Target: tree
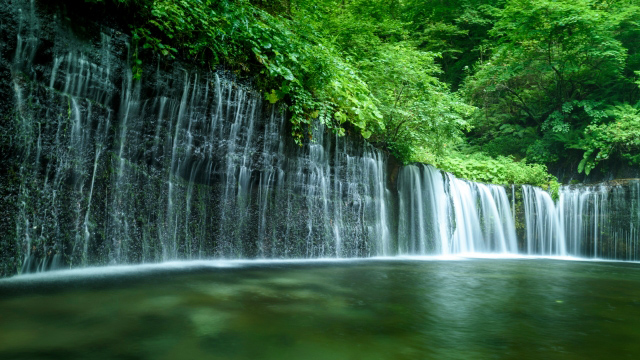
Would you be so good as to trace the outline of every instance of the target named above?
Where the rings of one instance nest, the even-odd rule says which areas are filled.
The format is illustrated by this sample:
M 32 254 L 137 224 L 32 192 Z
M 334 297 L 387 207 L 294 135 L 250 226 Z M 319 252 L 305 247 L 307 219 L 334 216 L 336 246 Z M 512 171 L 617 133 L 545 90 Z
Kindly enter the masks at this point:
M 468 130 L 469 125 L 466 120 L 474 109 L 466 104 L 455 94 L 450 93 L 448 87 L 436 77 L 440 72 L 439 66 L 435 63 L 435 54 L 418 50 L 402 42 L 382 46 L 377 56 L 359 61 L 359 66 L 374 95 L 380 102 L 379 108 L 382 112 L 386 131 L 375 135 L 373 139 L 385 145 L 397 156 L 408 161 L 413 160 L 416 152 L 427 152 L 436 155 L 442 155 L 447 146 L 459 141 L 464 137 L 463 130 Z
M 483 109 L 475 122 L 478 131 L 475 135 L 483 144 L 508 144 L 515 127 L 533 128 L 538 139 L 518 149 L 504 145 L 498 152 L 518 152 L 537 162 L 550 163 L 562 160 L 561 155 L 565 150 L 575 148 L 586 126 L 605 120 L 607 107 L 617 101 L 631 100 L 627 94 L 637 94 L 632 81 L 624 76 L 627 65 L 627 49 L 619 38 L 633 13 L 616 11 L 617 7 L 595 0 L 511 0 L 506 5 L 490 34 L 497 39 L 491 59 L 479 65 L 477 72 L 466 80 L 465 91 L 470 101 Z M 581 154 L 574 150 L 569 156 L 577 157 Z

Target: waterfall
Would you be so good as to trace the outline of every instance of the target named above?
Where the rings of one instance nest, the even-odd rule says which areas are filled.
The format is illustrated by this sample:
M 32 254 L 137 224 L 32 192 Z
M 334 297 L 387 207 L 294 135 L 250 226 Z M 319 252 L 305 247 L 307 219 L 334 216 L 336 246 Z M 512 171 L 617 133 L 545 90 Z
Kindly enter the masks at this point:
M 480 253 L 493 253 L 637 260 L 639 255 L 640 197 L 640 180 L 630 181 L 627 185 L 565 186 L 561 187 L 558 201 L 554 202 L 549 193 L 537 187 L 522 185 L 521 207 L 517 206 L 515 187 L 511 187 L 511 202 L 503 186 L 481 184 L 459 179 L 429 166 L 419 165 L 410 165 L 402 168 L 398 178 L 398 250 L 399 254 L 436 255 Z M 518 213 L 522 214 L 522 242 L 518 244 L 515 223 L 519 221 Z
M 15 26 L 2 27 L 14 52 L 0 63 L 11 76 L 5 80 L 3 106 L 9 110 L 14 151 L 16 212 L 10 222 L 15 224 L 10 240 L 0 244 L 0 270 L 8 273 L 42 271 L 63 267 L 153 262 L 181 259 L 222 258 L 304 258 L 497 253 L 640 260 L 640 180 L 593 186 L 562 186 L 557 202 L 543 189 L 525 185 L 520 190 L 462 180 L 427 165 L 393 166 L 386 154 L 354 136 L 338 136 L 320 124 L 310 129 L 304 146 L 293 143 L 285 107 L 263 103 L 261 94 L 224 71 L 198 71 L 178 63 L 146 65 L 141 79 L 135 80 L 131 68 L 132 50 L 127 36 L 114 30 L 97 26 L 94 33 L 77 36 L 55 16 L 38 11 L 35 1 L 15 1 L 9 9 Z
M 280 107 L 263 104 L 261 95 L 224 72 L 200 72 L 176 67 L 172 70 L 146 68 L 141 80 L 134 80 L 129 61 L 132 50 L 125 35 L 103 27 L 93 44 L 77 38 L 70 31 L 42 25 L 35 2 L 18 1 L 15 10 L 17 21 L 15 55 L 10 63 L 13 82 L 13 103 L 20 128 L 20 212 L 16 217 L 16 255 L 22 259 L 22 273 L 55 267 L 148 262 L 207 257 L 230 258 L 352 257 L 392 254 L 386 155 L 364 142 L 332 134 L 321 126 L 311 129 L 309 142 L 301 148 L 288 138 L 287 115 Z M 33 61 L 48 57 L 52 60 L 43 66 Z
M 398 251 L 402 254 L 419 254 L 436 253 L 447 254 L 451 253 L 450 243 L 451 233 L 451 206 L 445 190 L 445 181 L 441 172 L 430 166 L 422 166 L 411 165 L 401 168 L 398 178 L 399 209 L 398 244 Z
M 637 230 L 640 223 L 639 209 L 640 205 L 640 180 L 632 180 L 623 186 L 619 184 L 584 186 L 561 186 L 557 203 L 552 201 L 548 193 L 531 186 L 523 186 L 524 215 L 526 220 L 526 254 L 535 254 L 628 260 L 639 260 L 638 248 L 640 237 Z
M 560 218 L 566 238 L 567 252 L 573 256 L 627 260 L 638 260 L 640 253 L 638 247 L 640 239 L 638 228 L 640 224 L 640 181 L 630 181 L 625 187 L 619 184 L 587 186 L 565 186 L 561 188 L 559 204 Z
M 537 187 L 523 185 L 522 189 L 523 195 L 524 210 L 526 225 L 526 254 L 532 254 L 553 255 L 566 256 L 565 234 L 560 225 L 560 215 L 559 210 L 563 207 L 561 206 L 557 209 L 551 197 L 548 193 Z
M 501 253 L 517 253 L 516 231 L 508 198 L 504 187 L 471 182 L 459 179 L 452 175 L 443 173 L 431 166 L 408 165 L 402 169 L 398 178 L 399 216 L 398 239 L 400 254 L 431 254 L 484 253 L 488 252 Z

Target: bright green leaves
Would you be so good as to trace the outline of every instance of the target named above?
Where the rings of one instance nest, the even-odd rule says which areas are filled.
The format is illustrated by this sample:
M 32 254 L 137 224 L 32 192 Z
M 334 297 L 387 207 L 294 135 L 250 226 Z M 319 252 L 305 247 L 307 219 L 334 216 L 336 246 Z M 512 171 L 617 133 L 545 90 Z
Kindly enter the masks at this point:
M 487 183 L 508 185 L 509 184 L 528 184 L 541 187 L 549 190 L 553 196 L 558 196 L 559 184 L 556 178 L 549 174 L 545 165 L 535 164 L 530 164 L 525 161 L 516 162 L 512 156 L 505 157 L 499 156 L 494 158 L 481 153 L 464 154 L 457 152 L 451 152 L 445 156 L 430 162 L 441 169 L 452 173 L 458 177 L 480 182 Z
M 578 169 L 579 173 L 583 171 L 587 174 L 601 162 L 607 160 L 613 155 L 617 155 L 626 160 L 632 165 L 640 165 L 640 109 L 626 104 L 612 107 L 608 112 L 613 120 L 607 124 L 592 124 L 586 127 L 584 137 L 576 147 L 585 150 L 584 154 Z
M 578 166 L 578 172 L 581 173 L 584 171 L 586 175 L 589 175 L 591 171 L 595 166 L 594 159 L 595 161 L 594 151 L 590 150 L 586 152 L 585 153 L 583 158 L 580 162 Z
M 594 124 L 598 123 L 607 116 L 605 110 L 600 110 L 603 103 L 589 100 L 573 100 L 562 104 L 561 110 L 553 111 L 541 125 L 541 131 L 557 134 L 568 134 L 571 130 L 571 124 L 585 124 L 587 123 Z M 570 147 L 574 144 L 569 141 L 563 141 Z M 556 137 L 559 139 L 564 139 L 569 140 L 571 137 Z
M 388 149 L 403 162 L 410 162 L 421 148 L 440 155 L 448 142 L 450 146 L 463 138 L 463 131 L 470 129 L 468 118 L 474 108 L 465 104 L 461 98 L 451 93 L 447 85 L 438 80 L 443 71 L 436 62 L 440 54 L 419 49 L 420 41 L 425 36 L 409 32 L 413 26 L 407 12 L 418 11 L 418 6 L 411 1 L 411 7 L 399 1 L 373 0 L 357 0 L 346 2 L 334 0 L 320 0 L 316 2 L 302 2 L 298 4 L 298 16 L 306 19 L 324 34 L 324 39 L 331 39 L 340 52 L 335 54 L 334 58 L 347 60 L 336 64 L 332 73 L 339 75 L 331 77 L 332 101 L 339 105 L 341 111 L 335 114 L 334 119 L 342 124 L 347 119 L 364 137 L 377 144 Z M 451 27 L 445 26 L 441 29 L 457 31 Z M 358 81 L 344 81 L 356 77 L 362 80 Z M 318 69 L 319 74 L 326 69 Z
M 347 120 L 347 116 L 341 112 L 339 111 L 334 113 L 335 120 L 340 124 L 342 124 L 346 122 Z
M 266 78 L 266 83 L 280 84 L 265 97 L 271 102 L 285 100 L 289 105 L 289 109 L 292 114 L 293 135 L 296 142 L 301 143 L 310 132 L 316 121 L 330 129 L 344 134 L 343 125 L 349 123 L 366 135 L 369 128 L 382 128 L 381 117 L 367 84 L 363 82 L 354 69 L 342 59 L 341 55 L 309 26 L 298 22 L 274 17 L 261 13 L 261 26 L 252 29 L 248 40 L 255 58 L 263 67 L 261 72 Z
M 520 146 L 504 147 L 502 154 L 515 153 L 541 163 L 565 162 L 574 164 L 581 160 L 580 171 L 589 172 L 598 161 L 598 154 L 605 156 L 603 151 L 584 153 L 570 149 L 589 149 L 588 141 L 598 149 L 596 136 L 586 129 L 606 122 L 607 116 L 605 109 L 618 102 L 635 103 L 638 99 L 638 92 L 633 83 L 628 66 L 640 49 L 637 41 L 632 43 L 631 38 L 637 38 L 639 13 L 637 6 L 624 6 L 618 2 L 603 2 L 591 0 L 508 0 L 489 34 L 494 36 L 493 56 L 479 65 L 476 72 L 467 78 L 464 89 L 468 99 L 481 108 L 475 121 L 477 132 L 473 134 L 477 143 L 486 145 L 488 150 L 495 143 L 508 144 L 510 139 L 503 132 L 502 125 L 522 126 L 533 130 L 531 140 L 522 142 Z M 636 8 L 635 13 L 626 9 Z
M 271 90 L 271 92 L 267 94 L 265 94 L 265 98 L 270 102 L 268 103 L 274 104 L 280 99 L 276 93 L 276 91 L 275 90 Z
M 463 131 L 470 127 L 466 119 L 473 110 L 454 94 L 450 93 L 446 85 L 440 82 L 436 77 L 440 70 L 434 61 L 436 54 L 417 50 L 410 44 L 402 42 L 397 43 L 380 46 L 374 56 L 362 59 L 358 65 L 373 94 L 379 102 L 378 107 L 384 118 L 384 128 L 372 133 L 374 141 L 386 144 L 393 154 L 405 162 L 411 162 L 417 149 L 425 149 L 436 154 L 441 154 L 445 143 L 453 144 L 463 138 Z

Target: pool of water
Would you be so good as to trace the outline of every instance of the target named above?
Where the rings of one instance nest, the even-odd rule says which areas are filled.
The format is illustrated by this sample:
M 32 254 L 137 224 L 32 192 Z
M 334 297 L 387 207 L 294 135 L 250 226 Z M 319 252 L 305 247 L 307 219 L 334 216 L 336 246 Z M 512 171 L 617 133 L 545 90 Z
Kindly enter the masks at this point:
M 200 262 L 142 266 L 85 269 L 0 280 L 0 359 L 331 359 L 531 359 L 640 358 L 640 263 L 631 263 L 537 259 L 462 259 L 445 261 L 429 259 L 378 259 L 374 260 L 290 262 Z

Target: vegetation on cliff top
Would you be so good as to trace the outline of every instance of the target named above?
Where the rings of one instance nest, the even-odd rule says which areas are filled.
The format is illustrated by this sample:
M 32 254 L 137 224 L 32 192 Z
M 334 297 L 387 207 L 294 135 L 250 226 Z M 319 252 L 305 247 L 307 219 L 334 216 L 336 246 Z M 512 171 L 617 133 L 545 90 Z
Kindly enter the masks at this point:
M 608 164 L 622 161 L 639 165 L 640 135 L 638 128 L 640 101 L 637 79 L 640 68 L 640 8 L 634 0 L 454 0 L 443 3 L 437 0 L 276 0 L 86 0 L 92 2 L 116 2 L 136 11 L 136 23 L 131 25 L 135 48 L 136 73 L 140 76 L 140 64 L 151 55 L 186 58 L 211 68 L 221 65 L 241 76 L 251 76 L 270 103 L 286 104 L 291 114 L 292 134 L 299 144 L 306 140 L 312 127 L 320 123 L 337 132 L 356 131 L 380 148 L 385 148 L 404 162 L 426 161 L 471 180 L 500 183 L 554 184 L 545 167 L 571 167 L 587 173 L 597 167 L 606 171 Z

